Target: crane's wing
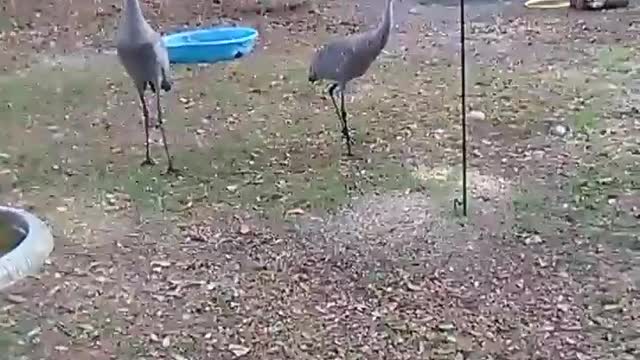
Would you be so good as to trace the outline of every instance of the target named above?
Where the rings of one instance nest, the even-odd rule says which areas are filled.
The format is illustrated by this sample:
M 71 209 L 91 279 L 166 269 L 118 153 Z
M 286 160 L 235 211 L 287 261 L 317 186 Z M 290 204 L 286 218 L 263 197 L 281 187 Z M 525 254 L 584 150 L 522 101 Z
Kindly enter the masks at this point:
M 314 69 L 316 77 L 342 82 L 348 81 L 354 78 L 362 76 L 367 70 L 377 55 L 376 51 L 372 51 L 372 40 L 369 32 L 350 35 L 330 42 L 318 51 L 314 60 L 312 67 Z
M 346 66 L 345 66 L 354 55 L 354 48 L 348 39 L 338 39 L 328 43 L 318 50 L 312 61 L 312 67 L 316 76 L 319 78 L 337 81 L 343 80 Z
M 171 83 L 170 64 L 167 50 L 163 40 L 160 34 L 154 31 L 154 37 L 153 50 L 158 63 L 160 67 L 161 84 L 160 85 L 161 88 L 166 91 L 170 91 L 171 87 L 172 87 Z
M 154 47 L 154 51 L 159 64 L 165 73 L 168 78 L 170 67 L 169 59 L 167 50 L 160 34 L 155 32 Z

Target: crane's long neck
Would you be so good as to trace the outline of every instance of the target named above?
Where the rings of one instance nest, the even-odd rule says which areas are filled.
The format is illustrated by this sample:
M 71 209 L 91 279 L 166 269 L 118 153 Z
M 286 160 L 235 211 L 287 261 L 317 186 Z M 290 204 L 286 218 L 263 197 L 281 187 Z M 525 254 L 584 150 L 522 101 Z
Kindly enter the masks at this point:
M 140 27 L 146 22 L 143 15 L 140 5 L 138 0 L 124 0 L 124 5 L 123 22 L 127 28 L 132 30 L 133 28 Z
M 382 20 L 378 26 L 376 30 L 376 34 L 380 42 L 380 49 L 384 48 L 388 41 L 392 25 L 393 19 L 393 0 L 386 0 L 386 4 L 385 9 Z

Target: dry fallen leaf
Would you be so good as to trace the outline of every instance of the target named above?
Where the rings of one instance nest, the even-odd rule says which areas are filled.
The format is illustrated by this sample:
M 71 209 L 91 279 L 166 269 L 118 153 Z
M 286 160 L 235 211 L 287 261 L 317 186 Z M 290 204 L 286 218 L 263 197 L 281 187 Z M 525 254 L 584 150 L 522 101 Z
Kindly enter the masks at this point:
M 181 355 L 176 353 L 172 353 L 172 356 L 174 360 L 189 360 L 189 359 Z
M 236 357 L 240 357 L 245 355 L 249 353 L 251 349 L 249 347 L 245 347 L 241 345 L 235 344 L 229 344 L 229 349 Z
M 443 324 L 439 324 L 438 327 L 441 331 L 450 331 L 455 329 L 455 327 L 453 324 L 449 323 L 445 323 Z
M 171 344 L 170 337 L 166 336 L 168 337 L 165 337 L 162 341 L 162 346 L 166 348 L 170 346 Z
M 408 281 L 407 282 L 407 288 L 412 291 L 421 291 L 422 289 L 421 287 L 412 283 Z
M 19 295 L 13 294 L 8 294 L 7 296 L 7 300 L 12 303 L 16 304 L 20 304 L 25 302 L 28 300 L 24 297 Z
M 467 116 L 468 121 L 472 122 L 483 121 L 486 119 L 486 115 L 481 111 L 475 110 L 468 113 Z
M 245 235 L 249 233 L 250 233 L 251 230 L 249 226 L 243 223 L 243 224 L 240 225 L 239 232 L 240 234 Z
M 535 234 L 531 236 L 526 238 L 523 242 L 527 245 L 536 244 L 540 244 L 544 242 L 542 238 L 539 235 Z
M 170 267 L 171 266 L 171 262 L 170 261 L 158 260 L 156 261 L 151 261 L 150 265 L 153 267 L 154 266 L 166 267 Z
M 296 208 L 288 210 L 287 209 L 286 214 L 287 216 L 296 215 L 301 215 L 305 214 L 305 211 L 303 209 L 299 208 Z
M 79 324 L 78 327 L 79 328 L 88 332 L 94 331 L 96 329 L 90 324 Z
M 613 311 L 621 309 L 623 307 L 622 305 L 618 303 L 613 303 L 615 304 L 606 304 L 603 306 L 603 310 L 606 311 Z

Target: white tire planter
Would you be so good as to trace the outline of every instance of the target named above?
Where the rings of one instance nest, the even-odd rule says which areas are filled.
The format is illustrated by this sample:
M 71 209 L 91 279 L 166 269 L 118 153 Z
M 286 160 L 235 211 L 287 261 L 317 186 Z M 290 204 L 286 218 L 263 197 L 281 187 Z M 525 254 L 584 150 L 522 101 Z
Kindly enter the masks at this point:
M 0 291 L 4 290 L 19 280 L 29 275 L 33 275 L 38 272 L 53 249 L 54 245 L 53 238 L 51 232 L 44 222 L 32 214 L 22 209 L 0 206 L 0 222 L 2 222 L 19 229 L 26 236 L 17 246 L 7 253 L 0 257 Z

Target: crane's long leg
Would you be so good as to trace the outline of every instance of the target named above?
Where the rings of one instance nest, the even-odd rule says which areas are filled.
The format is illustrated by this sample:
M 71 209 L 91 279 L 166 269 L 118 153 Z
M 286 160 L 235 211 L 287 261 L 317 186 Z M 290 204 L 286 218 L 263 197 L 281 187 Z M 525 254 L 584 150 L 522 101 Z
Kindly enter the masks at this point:
M 352 153 L 351 147 L 353 141 L 350 135 L 347 123 L 347 113 L 345 108 L 344 89 L 345 91 L 344 86 L 341 86 L 340 92 L 341 96 L 341 113 L 343 121 L 343 129 L 342 131 L 347 143 L 348 155 L 350 156 L 354 155 Z
M 148 109 L 144 95 L 144 89 L 138 90 L 140 102 L 141 102 L 144 120 L 145 136 L 146 158 L 141 164 L 141 166 L 150 166 L 155 165 L 154 160 L 150 157 L 149 140 L 149 113 Z
M 173 166 L 172 158 L 171 157 L 168 146 L 162 116 L 162 109 L 160 101 L 160 93 L 158 85 L 156 95 L 156 101 L 158 117 L 158 125 L 160 129 L 161 133 L 168 164 L 167 173 L 179 173 Z
M 334 94 L 335 90 L 338 86 L 337 82 L 333 84 L 328 87 L 328 92 L 330 96 L 339 120 L 344 127 L 343 123 L 341 113 L 334 96 Z
M 352 156 L 351 144 L 352 142 L 347 123 L 346 112 L 344 106 L 344 92 L 342 88 L 341 95 L 341 104 L 340 109 L 338 106 L 334 96 L 335 91 L 339 85 L 338 83 L 335 83 L 330 86 L 328 90 L 333 104 L 339 119 L 340 119 L 342 126 L 342 134 L 346 141 L 347 145 L 348 155 Z

